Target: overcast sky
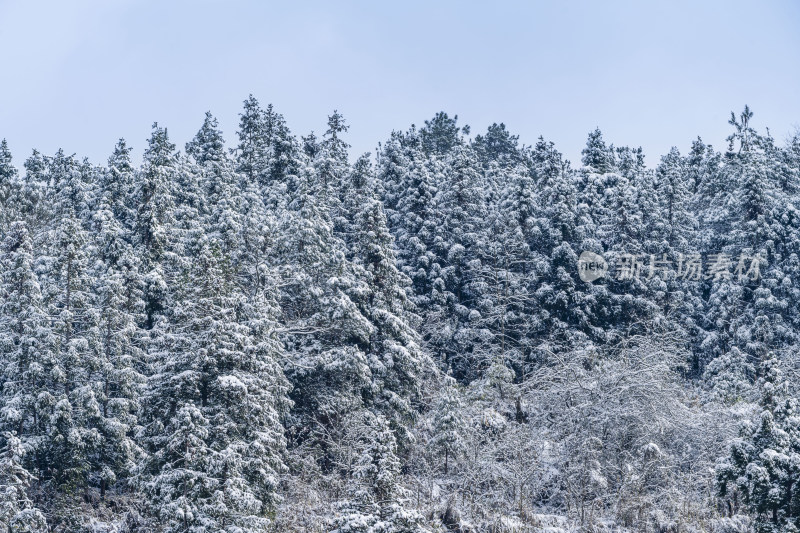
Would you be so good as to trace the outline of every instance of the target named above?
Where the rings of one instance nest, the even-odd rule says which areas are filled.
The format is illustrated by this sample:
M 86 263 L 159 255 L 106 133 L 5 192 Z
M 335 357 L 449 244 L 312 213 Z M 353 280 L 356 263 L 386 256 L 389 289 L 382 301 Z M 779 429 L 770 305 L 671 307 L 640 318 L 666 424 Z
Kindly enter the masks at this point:
M 295 134 L 324 131 L 327 114 L 337 108 L 352 126 L 348 135 L 355 154 L 373 150 L 393 130 L 421 123 L 439 110 L 455 114 L 477 134 L 493 122 L 503 122 L 528 145 L 542 134 L 575 162 L 590 130 L 599 125 L 609 143 L 642 146 L 651 165 L 674 144 L 684 153 L 696 135 L 720 148 L 729 132 L 728 114 L 750 104 L 757 129 L 769 128 L 781 140 L 800 126 L 800 1 L 625 2 L 617 1 L 463 2 L 400 1 L 392 2 L 128 1 L 0 1 L 0 138 L 6 137 L 19 168 L 34 147 L 50 155 L 59 148 L 104 164 L 118 137 L 126 137 L 139 158 L 154 121 L 169 128 L 171 139 L 182 148 L 198 129 L 207 109 L 218 117 L 229 146 L 233 145 L 242 101 L 252 92 L 262 104 L 273 103 Z

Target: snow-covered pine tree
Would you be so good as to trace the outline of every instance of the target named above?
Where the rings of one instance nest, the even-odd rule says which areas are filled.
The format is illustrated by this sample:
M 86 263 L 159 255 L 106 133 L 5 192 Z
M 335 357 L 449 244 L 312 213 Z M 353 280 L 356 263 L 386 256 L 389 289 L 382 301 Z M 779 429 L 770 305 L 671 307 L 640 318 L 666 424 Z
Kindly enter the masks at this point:
M 236 151 L 237 166 L 236 170 L 245 176 L 248 183 L 257 183 L 263 187 L 265 178 L 265 167 L 267 160 L 268 141 L 264 113 L 255 97 L 251 94 L 244 102 L 244 109 L 240 116 L 239 129 L 237 133 L 239 141 Z
M 445 376 L 443 386 L 434 409 L 433 425 L 432 429 L 433 437 L 433 444 L 440 454 L 444 456 L 443 471 L 445 475 L 449 473 L 451 462 L 458 460 L 464 449 L 463 433 L 467 423 L 461 414 L 462 404 L 457 383 L 451 376 Z
M 404 490 L 400 484 L 400 462 L 397 456 L 397 443 L 388 422 L 380 415 L 376 415 L 367 411 L 364 415 L 364 423 L 366 427 L 352 476 L 354 482 L 350 489 L 349 499 L 339 504 L 335 517 L 330 521 L 331 533 L 369 533 L 379 531 L 389 533 L 423 533 L 429 530 L 425 527 L 423 518 L 416 510 L 406 508 Z
M 486 134 L 482 135 L 477 135 L 473 141 L 472 145 L 479 159 L 486 168 L 490 163 L 494 163 L 498 165 L 502 168 L 512 167 L 522 162 L 523 158 L 518 145 L 519 136 L 511 134 L 503 123 L 493 123 L 487 130 Z
M 328 128 L 321 141 L 312 162 L 315 170 L 316 189 L 315 194 L 320 195 L 320 200 L 327 210 L 333 222 L 334 231 L 337 235 L 346 231 L 347 222 L 342 203 L 348 193 L 346 185 L 350 167 L 348 161 L 348 150 L 350 145 L 345 142 L 343 135 L 349 128 L 343 116 L 336 111 L 328 117 Z
M 753 392 L 756 369 L 747 354 L 735 347 L 726 353 L 717 357 L 706 366 L 703 378 L 710 390 L 710 398 L 721 403 L 734 404 L 745 401 L 750 401 Z
M 797 531 L 800 527 L 800 495 L 795 487 L 800 471 L 800 428 L 797 421 L 797 400 L 789 395 L 788 385 L 778 360 L 771 357 L 764 360 L 760 367 L 761 415 L 752 423 L 745 423 L 740 430 L 740 437 L 731 444 L 729 457 L 718 465 L 717 472 L 718 488 L 722 497 L 734 499 L 741 498 L 742 502 L 754 516 L 757 532 Z
M 274 327 L 267 316 L 257 321 L 242 314 L 244 298 L 235 285 L 217 244 L 201 236 L 201 241 L 193 245 L 197 253 L 183 284 L 176 288 L 175 303 L 168 319 L 156 326 L 163 329 L 154 348 L 155 372 L 150 378 L 143 402 L 145 421 L 144 442 L 150 455 L 141 467 L 140 483 L 165 531 L 263 531 L 269 523 L 269 516 L 278 499 L 277 488 L 282 471 L 283 431 L 278 418 L 286 402 L 287 385 L 279 368 L 280 346 L 273 337 Z
M 426 307 L 431 288 L 428 276 L 428 270 L 433 260 L 433 252 L 429 250 L 432 240 L 435 223 L 431 212 L 438 185 L 429 171 L 418 133 L 412 129 L 406 134 L 395 132 L 384 147 L 379 159 L 378 181 L 386 211 L 388 225 L 395 239 L 398 265 L 401 271 L 411 279 L 414 292 L 414 299 L 421 311 Z
M 687 249 L 687 237 L 694 229 L 692 220 L 687 210 L 691 184 L 687 182 L 687 170 L 685 161 L 677 148 L 673 147 L 668 154 L 662 157 L 661 162 L 656 170 L 656 180 L 660 205 L 657 212 L 664 216 L 663 222 L 665 226 L 663 233 L 672 250 L 679 250 L 684 253 Z
M 56 380 L 57 356 L 57 340 L 42 298 L 39 280 L 34 270 L 33 244 L 24 222 L 13 222 L 10 227 L 3 242 L 0 263 L 2 267 L 2 302 L 0 306 L 0 342 L 2 349 L 3 376 L 0 380 L 3 384 L 0 394 L 0 420 L 3 432 L 13 432 L 31 452 L 26 464 L 37 466 L 33 473 L 38 475 L 38 468 L 43 464 L 36 459 L 44 450 L 50 413 L 55 402 L 55 397 L 60 391 Z
M 299 143 L 291 133 L 283 116 L 275 110 L 270 103 L 265 111 L 251 94 L 244 103 L 244 109 L 240 116 L 240 124 L 237 132 L 239 143 L 235 149 L 236 169 L 240 176 L 240 188 L 244 191 L 251 187 L 260 191 L 265 205 L 273 208 L 285 202 L 286 191 L 296 187 L 295 181 L 301 167 L 299 156 L 301 151 Z
M 297 141 L 292 135 L 283 116 L 274 110 L 273 105 L 269 104 L 263 114 L 265 135 L 267 146 L 267 163 L 266 172 L 268 183 L 272 185 L 283 184 L 290 187 L 291 178 L 298 173 L 298 159 L 299 147 Z
M 54 156 L 48 160 L 48 185 L 46 192 L 49 197 L 50 212 L 53 218 L 52 223 L 55 228 L 65 216 L 74 215 L 85 229 L 90 217 L 93 190 L 97 179 L 97 172 L 85 158 L 81 163 L 72 155 L 67 157 L 61 149 Z
M 71 208 L 67 206 L 56 231 L 50 254 L 46 260 L 47 272 L 43 279 L 46 289 L 44 293 L 46 306 L 57 341 L 57 355 L 51 372 L 58 386 L 51 392 L 55 400 L 43 456 L 43 479 L 51 479 L 64 494 L 76 495 L 87 488 L 90 469 L 89 455 L 97 444 L 97 436 L 91 426 L 90 419 L 94 417 L 99 407 L 94 393 L 91 373 L 97 364 L 97 317 L 94 310 L 89 265 L 87 234 Z
M 522 375 L 531 346 L 532 334 L 537 328 L 537 321 L 526 319 L 532 309 L 533 299 L 529 291 L 536 282 L 535 254 L 531 250 L 519 220 L 525 217 L 514 207 L 519 185 L 525 181 L 524 175 L 529 175 L 528 170 L 522 166 L 501 170 L 493 162 L 490 171 L 500 171 L 508 182 L 497 194 L 497 198 L 487 206 L 488 212 L 481 231 L 492 236 L 475 249 L 474 257 L 467 265 L 469 284 L 469 291 L 475 312 L 470 318 L 471 327 L 477 334 L 474 339 L 472 351 L 483 364 L 483 371 L 488 367 L 488 362 L 498 356 L 512 366 Z M 532 217 L 525 222 L 533 222 Z
M 313 166 L 308 165 L 298 179 L 298 187 L 292 194 L 289 205 L 278 227 L 274 256 L 280 278 L 280 306 L 287 354 L 284 363 L 284 370 L 293 387 L 291 395 L 294 405 L 287 429 L 295 440 L 317 439 L 320 434 L 315 428 L 319 424 L 326 428 L 336 426 L 343 416 L 362 408 L 364 395 L 373 395 L 371 370 L 366 354 L 374 327 L 348 295 L 359 289 L 366 295 L 367 285 L 355 275 L 353 266 L 346 256 L 346 244 L 333 233 L 333 223 L 322 193 L 323 185 Z
M 601 174 L 611 172 L 615 169 L 616 165 L 613 149 L 607 146 L 602 136 L 602 132 L 597 128 L 589 133 L 586 146 L 582 151 L 582 162 L 584 166 L 589 168 L 594 172 Z
M 44 533 L 49 531 L 44 515 L 34 505 L 27 492 L 31 483 L 34 478 L 22 464 L 25 452 L 20 439 L 8 432 L 3 437 L 5 448 L 0 456 L 0 527 L 10 533 Z
M 186 148 L 186 153 L 194 159 L 197 164 L 202 166 L 208 163 L 220 163 L 225 159 L 224 142 L 221 132 L 218 127 L 218 120 L 207 110 L 202 126 L 191 142 L 187 143 Z
M 574 265 L 581 250 L 603 253 L 602 245 L 599 241 L 596 221 L 592 215 L 602 211 L 599 205 L 602 200 L 596 181 L 605 184 L 604 178 L 593 172 L 584 171 L 582 184 L 552 143 L 540 138 L 531 152 L 531 174 L 519 173 L 513 196 L 518 219 L 524 221 L 523 232 L 533 254 L 531 258 L 532 283 L 528 289 L 535 299 L 530 313 L 535 330 L 546 333 L 546 342 L 535 351 L 542 352 L 571 349 L 585 342 L 587 335 L 598 336 L 602 331 L 598 324 L 607 323 L 608 317 L 603 305 L 607 300 L 606 287 L 600 284 L 589 286 L 576 281 Z M 528 190 L 535 187 L 533 194 Z
M 426 120 L 423 127 L 420 130 L 420 137 L 422 149 L 428 154 L 444 155 L 457 146 L 464 145 L 464 140 L 461 134 L 469 135 L 469 126 L 461 127 L 457 126 L 458 115 L 454 115 L 451 119 L 446 112 L 439 112 L 430 120 Z
M 551 141 L 547 143 L 541 136 L 532 150 L 532 172 L 528 173 L 517 171 L 515 180 L 513 209 L 519 213 L 518 218 L 531 248 L 546 256 L 556 247 L 564 243 L 576 244 L 582 236 L 578 234 L 577 191 L 568 164 Z
M 792 226 L 796 226 L 796 207 L 781 191 L 774 164 L 767 155 L 773 142 L 770 137 L 759 134 L 751 125 L 752 112 L 747 106 L 738 118 L 732 113 L 729 123 L 735 128 L 729 139 L 729 148 L 720 167 L 718 179 L 729 185 L 718 194 L 714 204 L 706 213 L 704 222 L 711 226 L 702 242 L 715 246 L 714 252 L 731 262 L 725 276 L 710 282 L 708 303 L 704 313 L 709 319 L 701 322 L 707 333 L 701 347 L 705 362 L 727 351 L 734 345 L 759 360 L 776 346 L 791 344 L 796 336 L 788 325 L 793 321 L 792 314 L 786 312 L 790 307 L 791 291 L 784 290 L 790 285 L 781 264 L 798 250 Z M 758 264 L 759 280 L 734 270 L 738 266 L 751 267 L 754 260 Z M 739 266 L 742 257 L 746 262 Z
M 130 474 L 141 454 L 138 446 L 133 439 L 137 424 L 137 414 L 144 377 L 142 373 L 146 366 L 144 333 L 139 326 L 143 321 L 144 309 L 142 283 L 139 273 L 139 261 L 127 239 L 128 234 L 114 214 L 111 206 L 105 198 L 96 211 L 93 220 L 93 255 L 96 261 L 92 268 L 93 290 L 93 311 L 97 316 L 96 360 L 90 371 L 90 380 L 98 407 L 87 422 L 98 432 L 98 441 L 90 456 L 90 483 L 100 489 L 100 500 L 105 500 L 107 491 L 118 481 L 124 479 Z
M 133 201 L 135 174 L 130 155 L 132 148 L 128 146 L 124 139 L 120 139 L 116 145 L 112 154 L 108 160 L 108 167 L 100 174 L 98 199 L 104 199 L 108 204 L 114 216 L 126 231 L 133 230 L 136 218 L 136 211 Z
M 410 281 L 397 270 L 392 237 L 388 229 L 382 204 L 375 196 L 373 184 L 375 180 L 367 155 L 357 161 L 347 179 L 343 203 L 344 221 L 344 239 L 348 245 L 348 259 L 354 263 L 354 273 L 364 283 L 355 286 L 349 293 L 361 314 L 368 319 L 374 328 L 370 337 L 367 355 L 371 370 L 373 383 L 368 397 L 370 405 L 388 419 L 399 440 L 404 444 L 412 440 L 407 428 L 415 413 L 425 375 L 433 370 L 432 363 L 422 349 L 414 325 L 418 319 L 412 312 L 406 291 Z
M 2 208 L 2 215 L 0 215 L 0 229 L 11 221 L 16 207 L 9 202 L 18 186 L 17 182 L 18 172 L 12 163 L 12 157 L 5 138 L 0 143 L 0 208 Z
M 434 159 L 434 167 L 440 174 L 433 179 L 441 184 L 431 209 L 429 222 L 433 225 L 429 249 L 436 256 L 427 270 L 430 287 L 428 307 L 423 309 L 423 335 L 430 348 L 440 359 L 440 364 L 451 367 L 457 379 L 472 379 L 484 365 L 479 353 L 471 353 L 472 342 L 480 335 L 479 329 L 474 327 L 473 321 L 476 304 L 470 290 L 469 265 L 476 257 L 475 251 L 483 245 L 488 237 L 484 230 L 484 221 L 487 215 L 487 205 L 485 184 L 473 151 L 470 147 L 456 146 L 441 163 Z
M 47 221 L 43 211 L 42 200 L 44 196 L 44 181 L 46 173 L 46 164 L 44 158 L 37 150 L 33 150 L 32 155 L 24 162 L 25 174 L 15 197 L 14 202 L 19 213 L 18 217 L 22 217 L 33 231 Z
M 216 119 L 208 111 L 202 126 L 192 142 L 188 143 L 186 149 L 198 166 L 200 190 L 204 200 L 204 225 L 202 230 L 208 237 L 219 244 L 223 256 L 234 270 L 238 269 L 239 257 L 239 237 L 242 231 L 240 207 L 240 190 L 233 163 L 224 151 L 224 141 Z M 197 232 L 197 220 L 191 220 L 189 225 Z
M 152 328 L 159 314 L 164 311 L 166 304 L 166 291 L 165 270 L 163 265 L 164 255 L 170 248 L 170 227 L 174 222 L 173 210 L 175 206 L 174 189 L 176 158 L 174 154 L 175 146 L 169 141 L 167 130 L 155 124 L 144 155 L 144 163 L 139 176 L 139 182 L 133 198 L 137 207 L 136 220 L 133 239 L 137 252 L 142 259 L 142 271 L 145 283 L 146 316 L 144 325 L 148 329 Z

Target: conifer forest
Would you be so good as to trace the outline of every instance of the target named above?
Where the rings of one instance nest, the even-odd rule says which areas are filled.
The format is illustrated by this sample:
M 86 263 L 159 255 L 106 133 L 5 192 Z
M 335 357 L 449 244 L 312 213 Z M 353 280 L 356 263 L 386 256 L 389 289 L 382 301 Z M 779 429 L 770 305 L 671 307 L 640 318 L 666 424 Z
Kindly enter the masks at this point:
M 776 140 L 747 106 L 730 114 L 728 138 L 694 140 L 688 153 L 646 154 L 639 147 L 617 146 L 598 129 L 589 133 L 580 161 L 569 161 L 547 139 L 521 139 L 500 122 L 478 133 L 443 111 L 417 125 L 398 124 L 371 155 L 352 153 L 346 119 L 334 110 L 323 134 L 296 135 L 279 111 L 249 96 L 240 110 L 238 130 L 222 132 L 214 115 L 199 116 L 197 135 L 179 148 L 160 122 L 138 139 L 119 140 L 104 163 L 66 152 L 13 154 L 4 140 L 0 146 L 0 532 L 327 533 L 798 532 L 800 524 L 800 135 Z

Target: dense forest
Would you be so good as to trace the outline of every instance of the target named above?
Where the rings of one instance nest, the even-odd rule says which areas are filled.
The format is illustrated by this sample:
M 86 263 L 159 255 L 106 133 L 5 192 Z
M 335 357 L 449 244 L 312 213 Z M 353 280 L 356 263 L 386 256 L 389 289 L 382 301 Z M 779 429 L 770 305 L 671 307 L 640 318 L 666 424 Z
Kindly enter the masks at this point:
M 648 164 L 641 149 L 608 144 L 598 129 L 589 134 L 580 164 L 568 162 L 550 141 L 524 145 L 500 123 L 477 135 L 445 113 L 389 136 L 372 156 L 348 154 L 347 123 L 334 111 L 323 135 L 294 136 L 282 115 L 250 96 L 245 102 L 234 144 L 226 144 L 215 118 L 208 112 L 196 136 L 179 152 L 162 126 L 154 124 L 141 164 L 132 162 L 130 145 L 120 139 L 104 167 L 65 153 L 31 154 L 18 169 L 4 140 L 0 147 L 0 532 L 330 532 L 334 533 L 606 531 L 699 532 L 791 532 L 800 530 L 800 354 L 800 134 L 781 142 L 754 128 L 750 109 L 730 116 L 730 135 L 718 149 L 697 138 L 686 155 L 676 149 Z M 578 257 L 591 251 L 619 267 L 591 283 L 580 279 Z M 633 257 L 634 270 L 618 268 Z

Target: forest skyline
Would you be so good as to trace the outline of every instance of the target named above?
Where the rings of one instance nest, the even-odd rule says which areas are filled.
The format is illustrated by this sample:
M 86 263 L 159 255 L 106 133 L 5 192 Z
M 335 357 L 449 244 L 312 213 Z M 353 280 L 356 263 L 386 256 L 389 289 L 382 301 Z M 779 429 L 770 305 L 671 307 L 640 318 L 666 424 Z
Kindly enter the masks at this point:
M 654 169 L 645 167 L 642 148 L 609 145 L 598 128 L 588 134 L 579 167 L 569 166 L 551 141 L 525 146 L 501 123 L 469 136 L 456 119 L 441 111 L 419 126 L 391 132 L 374 164 L 367 156 L 349 162 L 346 118 L 333 112 L 323 136 L 295 136 L 278 110 L 251 97 L 244 101 L 235 138 L 227 143 L 210 112 L 183 151 L 154 123 L 142 164 L 134 164 L 126 141 L 120 140 L 104 166 L 62 152 L 30 155 L 22 178 L 5 141 L 0 148 L 0 525 L 24 532 L 149 533 L 285 532 L 378 533 L 576 532 L 599 529 L 778 533 L 800 527 L 800 496 L 794 489 L 800 463 L 800 316 L 800 135 L 782 144 L 754 126 L 750 107 L 731 113 L 724 151 L 696 139 L 687 155 L 672 148 Z M 623 274 L 582 282 L 578 262 L 586 253 L 620 260 Z M 636 257 L 682 258 L 685 278 L 636 275 Z M 702 252 L 716 257 L 705 272 L 698 261 Z

